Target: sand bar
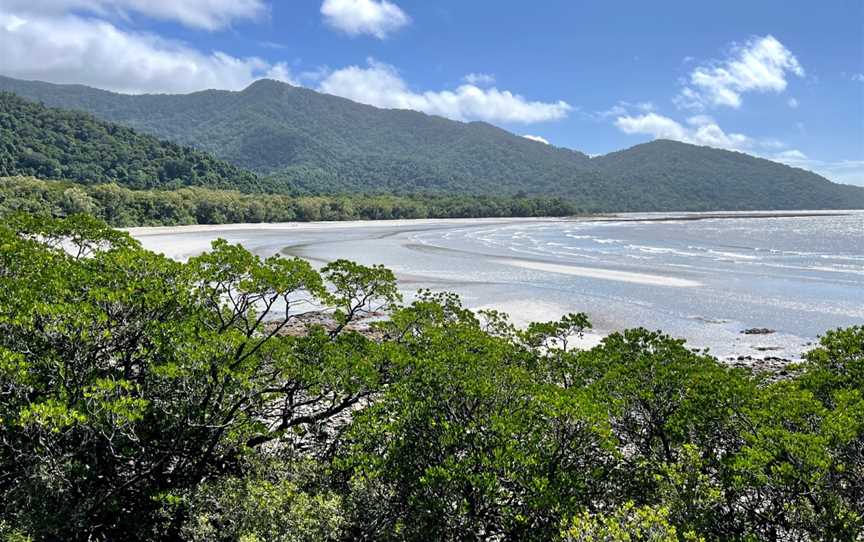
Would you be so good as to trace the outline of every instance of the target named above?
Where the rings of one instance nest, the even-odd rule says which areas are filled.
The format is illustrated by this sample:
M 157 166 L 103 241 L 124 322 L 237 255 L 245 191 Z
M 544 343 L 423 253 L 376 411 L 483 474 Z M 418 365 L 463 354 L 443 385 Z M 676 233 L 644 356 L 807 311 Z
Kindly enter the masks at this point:
M 657 275 L 622 271 L 607 269 L 573 266 L 526 260 L 509 260 L 497 260 L 511 266 L 541 271 L 596 279 L 616 281 L 655 286 L 662 286 L 682 288 L 689 288 L 702 286 L 699 282 L 687 279 Z

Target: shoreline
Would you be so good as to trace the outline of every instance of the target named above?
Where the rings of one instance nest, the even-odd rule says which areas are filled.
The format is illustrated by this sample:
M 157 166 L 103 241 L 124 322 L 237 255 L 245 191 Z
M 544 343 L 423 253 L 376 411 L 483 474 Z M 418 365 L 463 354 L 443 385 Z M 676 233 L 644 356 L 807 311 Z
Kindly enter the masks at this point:
M 860 210 L 831 210 L 821 211 L 813 210 L 811 211 L 741 211 L 719 212 L 682 212 L 676 215 L 676 212 L 662 213 L 625 213 L 599 216 L 593 220 L 587 217 L 584 221 L 593 222 L 665 222 L 711 220 L 754 219 L 797 218 L 822 217 L 841 217 L 850 215 Z M 639 217 L 631 215 L 653 215 L 655 214 L 663 214 L 671 216 L 656 217 L 648 216 Z
M 474 239 L 476 230 L 520 230 L 577 227 L 606 227 L 601 223 L 622 222 L 622 227 L 651 228 L 650 223 L 681 221 L 679 228 L 689 231 L 688 221 L 769 218 L 858 216 L 859 212 L 813 211 L 789 212 L 765 211 L 725 213 L 647 213 L 565 218 L 405 219 L 139 227 L 126 230 L 151 250 L 179 260 L 207 251 L 212 240 L 222 236 L 232 243 L 241 243 L 258 255 L 281 254 L 305 258 L 316 266 L 343 257 L 368 265 L 379 263 L 391 268 L 399 280 L 399 288 L 408 303 L 419 288 L 456 292 L 470 310 L 493 309 L 508 314 L 515 325 L 555 320 L 569 312 L 587 312 L 596 327 L 573 346 L 592 348 L 609 333 L 635 327 L 657 326 L 673 336 L 686 339 L 690 348 L 710 348 L 710 354 L 726 364 L 759 367 L 798 361 L 813 340 L 830 325 L 811 332 L 784 327 L 773 310 L 746 306 L 749 291 L 740 285 L 744 306 L 731 302 L 722 267 L 715 273 L 713 265 L 657 266 L 637 260 L 622 263 L 617 256 L 584 259 L 547 257 L 528 251 L 489 248 L 480 242 L 464 245 L 459 239 Z M 737 267 L 742 281 L 767 280 L 776 273 Z M 766 327 L 782 330 L 769 338 L 743 336 L 739 332 L 750 327 Z M 793 309 L 806 316 L 806 307 L 800 310 L 784 301 L 773 299 L 778 311 Z M 789 280 L 808 280 L 790 271 L 780 276 Z M 745 228 L 760 230 L 762 225 L 750 222 Z M 725 229 L 720 223 L 704 227 Z M 681 299 L 696 301 L 683 307 Z M 637 238 L 626 243 L 646 242 Z
M 539 223 L 569 221 L 573 219 L 558 217 L 515 217 L 513 218 L 449 218 L 437 219 L 433 218 L 417 219 L 328 221 L 300 222 L 203 224 L 168 226 L 141 226 L 126 228 L 116 228 L 135 236 L 144 236 L 183 233 L 209 233 L 223 231 L 296 231 L 301 232 L 346 229 L 422 226 L 449 225 L 491 225 L 515 223 Z
M 193 232 L 268 230 L 277 231 L 315 231 L 345 228 L 350 229 L 365 227 L 388 227 L 454 225 L 489 225 L 515 223 L 576 222 L 659 222 L 716 220 L 825 217 L 847 216 L 861 210 L 848 210 L 768 211 L 688 212 L 662 212 L 605 214 L 562 217 L 506 217 L 484 218 L 428 218 L 412 219 L 291 222 L 234 223 L 216 224 L 198 224 L 167 226 L 139 226 L 116 229 L 138 236 Z

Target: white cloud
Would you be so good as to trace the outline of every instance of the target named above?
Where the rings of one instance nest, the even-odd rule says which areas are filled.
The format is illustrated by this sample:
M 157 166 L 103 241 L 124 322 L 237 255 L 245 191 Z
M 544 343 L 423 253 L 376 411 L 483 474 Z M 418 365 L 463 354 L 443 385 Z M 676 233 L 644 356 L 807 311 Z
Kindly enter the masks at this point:
M 593 114 L 595 118 L 615 117 L 614 125 L 624 133 L 648 135 L 654 138 L 672 139 L 688 143 L 746 152 L 795 167 L 811 170 L 835 182 L 864 186 L 864 160 L 843 160 L 831 162 L 813 159 L 798 149 L 789 149 L 787 144 L 776 139 L 758 139 L 739 133 L 725 132 L 713 117 L 705 114 L 691 115 L 682 122 L 656 113 L 653 109 L 626 102 L 620 102 L 610 109 Z M 804 72 L 797 60 L 781 43 L 771 36 L 750 40 L 743 46 L 732 47 L 732 56 L 724 61 L 698 67 L 691 72 L 689 80 L 673 101 L 680 108 L 702 111 L 711 106 L 739 107 L 746 92 L 782 92 L 787 88 L 787 75 L 803 76 Z M 790 96 L 785 103 L 793 109 L 800 105 L 796 98 Z M 864 82 L 864 73 L 848 76 L 853 80 Z M 799 132 L 805 135 L 805 125 L 799 122 L 797 126 Z
M 686 128 L 677 122 L 667 117 L 662 116 L 655 113 L 649 113 L 644 115 L 634 116 L 624 116 L 618 117 L 615 121 L 615 125 L 622 131 L 627 134 L 648 134 L 655 138 L 672 139 L 682 141 L 690 141 Z
M 63 2 L 57 0 L 41 12 L 25 11 L 12 12 L 0 7 L 0 41 L 2 45 L 2 73 L 12 77 L 41 80 L 57 83 L 78 83 L 125 93 L 182 93 L 212 88 L 240 90 L 262 76 L 295 84 L 299 81 L 315 84 L 323 91 L 381 107 L 412 109 L 460 120 L 483 120 L 502 122 L 531 123 L 564 118 L 572 108 L 564 102 L 546 103 L 528 100 L 507 91 L 467 84 L 452 90 L 419 93 L 411 91 L 393 67 L 370 60 L 368 67 L 351 66 L 337 71 L 324 67 L 294 75 L 286 63 L 271 63 L 257 57 L 238 58 L 219 51 L 203 52 L 178 41 L 168 40 L 151 33 L 126 30 L 104 19 L 52 11 Z M 133 5 L 134 0 L 126 0 L 126 5 Z M 482 74 L 474 74 L 479 82 Z
M 858 82 L 864 83 L 864 73 L 855 73 L 850 76 L 851 80 Z
M 381 39 L 410 23 L 410 17 L 396 5 L 386 0 L 324 0 L 320 10 L 327 24 L 350 35 L 368 34 Z
M 36 79 L 59 83 L 79 83 L 115 91 L 131 93 L 156 92 L 187 92 L 211 88 L 240 90 L 259 77 L 268 77 L 291 82 L 291 75 L 286 63 L 273 64 L 256 57 L 238 58 L 220 52 L 204 53 L 177 42 L 163 39 L 153 34 L 125 31 L 104 20 L 68 15 L 37 15 L 25 13 L 13 14 L 0 10 L 0 41 L 3 45 L 2 68 L 4 75 L 26 79 Z
M 115 17 L 128 18 L 133 12 L 149 17 L 164 20 L 176 21 L 187 26 L 212 30 L 227 27 L 233 20 L 246 19 L 256 19 L 268 13 L 268 8 L 263 0 L 4 0 L 4 8 L 11 12 L 33 15 L 48 15 L 59 16 L 73 11 L 80 12 L 87 12 L 104 17 Z
M 776 148 L 777 142 L 773 140 L 765 141 L 759 141 L 740 133 L 727 133 L 720 127 L 712 117 L 705 115 L 696 115 L 688 118 L 685 125 L 667 117 L 652 112 L 641 115 L 627 115 L 618 117 L 615 121 L 615 125 L 623 132 L 629 134 L 642 134 L 649 135 L 657 139 L 670 139 L 688 143 L 732 150 L 743 150 L 761 147 Z
M 706 115 L 701 114 L 699 115 L 695 115 L 690 117 L 686 120 L 687 124 L 694 126 L 702 126 L 711 124 L 715 123 L 713 117 Z
M 773 158 L 779 161 L 792 164 L 799 163 L 803 162 L 808 160 L 807 156 L 801 151 L 796 149 L 788 150 L 773 155 Z
M 367 67 L 351 66 L 332 72 L 321 82 L 319 89 L 323 92 L 340 96 L 363 103 L 383 108 L 410 109 L 462 121 L 469 120 L 483 120 L 492 122 L 531 123 L 563 119 L 573 108 L 564 101 L 550 103 L 529 101 L 519 95 L 493 88 L 484 89 L 468 84 L 462 85 L 454 90 L 415 92 L 410 89 L 393 66 L 369 59 Z
M 800 77 L 804 75 L 804 70 L 794 55 L 772 35 L 752 38 L 743 45 L 733 45 L 730 57 L 724 60 L 697 67 L 689 75 L 688 85 L 676 97 L 675 102 L 680 108 L 703 109 L 707 107 L 726 106 L 738 109 L 742 102 L 742 95 L 749 92 L 765 93 L 769 92 L 778 93 L 784 91 L 787 86 L 787 75 L 791 74 Z
M 541 136 L 533 135 L 526 134 L 521 137 L 534 141 L 548 145 L 550 145 L 550 142 Z
M 496 80 L 494 76 L 490 74 L 480 73 L 470 73 L 463 77 L 463 81 L 469 84 L 479 86 L 490 85 L 494 84 Z
M 649 112 L 654 111 L 655 107 L 653 103 L 649 102 L 636 102 L 620 101 L 609 109 L 594 113 L 594 118 L 605 119 L 611 117 L 616 117 L 626 115 L 630 109 L 634 109 L 643 112 Z

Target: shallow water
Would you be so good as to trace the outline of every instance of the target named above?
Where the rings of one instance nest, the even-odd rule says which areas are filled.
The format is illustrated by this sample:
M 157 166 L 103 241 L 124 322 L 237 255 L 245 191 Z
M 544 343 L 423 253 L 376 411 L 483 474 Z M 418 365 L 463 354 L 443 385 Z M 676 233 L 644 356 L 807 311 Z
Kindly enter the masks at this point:
M 547 220 L 410 221 L 371 223 L 269 226 L 137 235 L 146 246 L 180 258 L 202 251 L 213 238 L 223 237 L 264 255 L 279 252 L 301 256 L 317 263 L 346 258 L 369 264 L 382 263 L 395 270 L 408 297 L 419 288 L 456 291 L 471 308 L 495 308 L 508 311 L 516 322 L 555 318 L 566 312 L 587 311 L 598 333 L 638 326 L 663 330 L 721 357 L 744 355 L 796 358 L 826 329 L 864 323 L 864 212 L 851 212 L 842 216 L 757 217 L 691 219 L 700 215 L 627 215 L 596 221 Z M 760 336 L 741 335 L 740 330 L 762 326 L 778 332 Z

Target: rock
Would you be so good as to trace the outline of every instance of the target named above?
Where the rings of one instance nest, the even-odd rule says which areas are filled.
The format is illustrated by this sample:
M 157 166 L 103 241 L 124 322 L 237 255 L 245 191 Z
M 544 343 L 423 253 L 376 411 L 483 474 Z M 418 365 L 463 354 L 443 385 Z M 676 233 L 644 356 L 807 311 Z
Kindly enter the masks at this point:
M 772 334 L 776 331 L 771 329 L 765 328 L 750 328 L 741 331 L 742 334 L 751 335 L 761 335 Z
M 307 335 L 313 326 L 319 326 L 329 333 L 335 330 L 339 327 L 332 313 L 325 311 L 310 311 L 310 312 L 290 316 L 289 321 L 285 323 L 281 321 L 273 321 L 265 324 L 265 329 L 272 330 L 274 326 L 281 326 L 279 333 L 282 335 L 299 336 Z M 381 312 L 369 312 L 361 315 L 344 327 L 344 330 L 357 332 L 373 340 L 380 340 L 383 336 L 382 332 L 371 327 L 371 323 L 385 315 Z

